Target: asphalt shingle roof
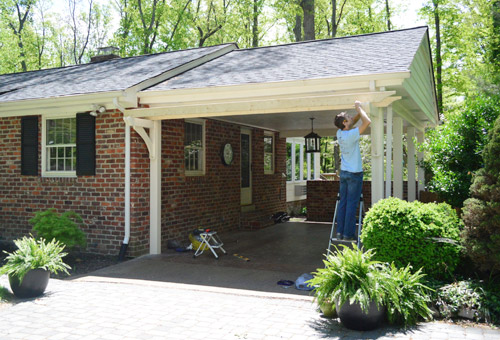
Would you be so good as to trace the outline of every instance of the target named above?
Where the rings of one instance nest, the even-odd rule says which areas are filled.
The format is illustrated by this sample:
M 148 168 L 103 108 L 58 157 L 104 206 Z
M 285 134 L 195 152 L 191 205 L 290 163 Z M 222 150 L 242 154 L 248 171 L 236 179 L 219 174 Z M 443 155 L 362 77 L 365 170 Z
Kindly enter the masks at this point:
M 152 87 L 147 90 L 162 90 L 234 85 L 269 82 L 286 81 L 331 77 L 408 71 L 412 61 L 427 31 L 427 27 L 418 27 L 410 29 L 323 40 L 312 41 L 283 45 L 249 49 L 234 50 L 208 63 L 202 65 Z
M 5 102 L 21 100 L 57 97 L 84 94 L 124 90 L 165 72 L 214 52 L 230 44 L 226 44 L 211 47 L 192 49 L 120 59 L 115 59 L 101 62 L 28 72 L 0 75 L 0 102 Z

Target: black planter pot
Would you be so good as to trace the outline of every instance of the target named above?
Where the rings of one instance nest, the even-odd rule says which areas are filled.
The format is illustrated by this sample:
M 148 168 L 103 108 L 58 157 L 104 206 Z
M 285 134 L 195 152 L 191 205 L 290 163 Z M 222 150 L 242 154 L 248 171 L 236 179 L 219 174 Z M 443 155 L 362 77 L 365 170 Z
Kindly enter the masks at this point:
M 48 284 L 50 272 L 44 269 L 31 269 L 24 277 L 22 282 L 19 282 L 19 278 L 16 276 L 9 276 L 9 282 L 12 290 L 15 296 L 21 298 L 31 298 L 39 296 L 43 294 Z
M 338 315 L 342 323 L 345 327 L 353 330 L 364 331 L 372 330 L 383 325 L 385 318 L 385 309 L 382 305 L 379 309 L 374 301 L 370 302 L 367 314 L 363 311 L 358 303 L 350 304 L 348 300 L 340 307 L 337 301 L 336 307 Z

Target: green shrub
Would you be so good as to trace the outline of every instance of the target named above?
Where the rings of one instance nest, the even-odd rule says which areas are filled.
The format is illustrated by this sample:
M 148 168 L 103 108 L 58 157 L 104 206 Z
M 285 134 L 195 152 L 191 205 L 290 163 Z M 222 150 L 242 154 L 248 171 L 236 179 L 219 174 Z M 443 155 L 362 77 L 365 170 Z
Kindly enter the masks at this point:
M 451 274 L 455 269 L 459 260 L 460 245 L 459 245 L 461 222 L 457 215 L 455 210 L 445 203 L 436 204 L 434 203 L 408 202 L 395 198 L 389 198 L 377 202 L 368 212 L 364 220 L 361 239 L 365 247 L 376 249 L 376 260 L 392 263 L 393 261 L 397 267 L 406 267 L 409 263 L 415 268 L 423 268 L 423 272 L 434 277 L 443 277 Z
M 479 170 L 474 177 L 470 190 L 472 197 L 466 201 L 464 207 L 463 219 L 465 224 L 463 235 L 463 244 L 468 255 L 480 270 L 496 274 L 500 274 L 500 156 L 500 117 L 495 122 L 494 128 L 490 132 L 490 139 L 483 151 L 484 168 Z
M 481 281 L 468 279 L 468 280 L 457 281 L 449 284 L 437 281 L 431 283 L 435 289 L 432 298 L 433 302 L 439 312 L 441 317 L 447 319 L 455 319 L 460 317 L 459 313 L 462 310 L 467 309 L 473 312 L 472 318 L 477 322 L 485 321 L 489 323 L 497 323 L 500 319 L 500 293 L 489 288 Z
M 55 240 L 63 244 L 70 249 L 71 249 L 78 245 L 82 247 L 86 247 L 86 237 L 84 233 L 80 228 L 83 224 L 83 220 L 77 213 L 70 211 L 64 213 L 59 216 L 54 209 L 47 209 L 49 210 L 37 212 L 34 217 L 28 221 L 33 225 L 33 229 L 39 238 L 44 238 L 48 240 Z

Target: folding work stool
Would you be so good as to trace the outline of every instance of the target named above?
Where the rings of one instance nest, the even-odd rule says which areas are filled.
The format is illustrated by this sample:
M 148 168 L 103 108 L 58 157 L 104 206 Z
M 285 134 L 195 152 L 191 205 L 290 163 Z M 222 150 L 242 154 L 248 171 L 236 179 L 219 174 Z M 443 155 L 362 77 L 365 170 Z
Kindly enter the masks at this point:
M 228 254 L 227 253 L 222 246 L 224 245 L 218 236 L 216 232 L 209 229 L 206 229 L 199 234 L 201 241 L 193 257 L 195 258 L 200 255 L 204 252 L 206 248 L 209 248 L 217 260 L 219 258 L 215 250 L 216 249 L 220 249 L 224 254 Z

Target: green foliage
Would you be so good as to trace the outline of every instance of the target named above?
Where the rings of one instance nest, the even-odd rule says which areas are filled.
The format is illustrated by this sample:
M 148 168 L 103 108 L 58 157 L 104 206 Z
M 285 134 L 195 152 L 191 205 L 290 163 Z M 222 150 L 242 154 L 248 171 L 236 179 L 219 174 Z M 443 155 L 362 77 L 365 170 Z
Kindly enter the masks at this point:
M 367 311 L 371 300 L 375 301 L 378 306 L 383 306 L 385 293 L 383 283 L 387 278 L 383 269 L 383 264 L 377 261 L 372 260 L 375 253 L 371 250 L 364 252 L 356 248 L 352 249 L 346 246 L 342 245 L 342 249 L 335 248 L 337 253 L 329 253 L 324 261 L 325 268 L 318 268 L 317 272 L 313 273 L 314 277 L 309 282 L 312 286 L 317 286 L 314 291 L 315 299 L 321 304 L 329 301 L 333 303 L 336 301 L 341 305 L 348 301 L 352 304 L 356 302 L 360 304 L 362 310 Z
M 80 228 L 83 224 L 83 220 L 77 213 L 70 211 L 64 213 L 59 216 L 55 210 L 56 209 L 47 209 L 49 210 L 37 212 L 34 217 L 28 221 L 33 225 L 33 230 L 36 231 L 38 237 L 53 240 L 54 239 L 71 249 L 78 245 L 82 247 L 86 247 L 86 237 L 84 233 Z
M 432 312 L 429 307 L 430 299 L 430 288 L 423 284 L 425 274 L 422 273 L 422 267 L 414 273 L 411 272 L 412 267 L 409 265 L 403 268 L 397 268 L 393 262 L 388 268 L 390 281 L 394 288 L 387 289 L 386 305 L 388 309 L 388 314 L 389 322 L 394 323 L 403 324 L 406 326 L 416 324 L 421 319 L 432 320 Z
M 487 271 L 495 274 L 500 272 L 500 156 L 500 116 L 496 121 L 494 127 L 490 132 L 490 140 L 484 149 L 483 156 L 485 167 L 477 172 L 471 187 L 472 198 L 465 202 L 463 217 L 465 227 L 462 235 L 463 239 L 463 243 L 467 253 L 473 262 L 477 265 L 480 270 Z
M 376 249 L 376 260 L 395 263 L 397 267 L 404 267 L 410 264 L 416 268 L 423 267 L 423 272 L 435 277 L 443 277 L 453 273 L 458 263 L 460 248 L 458 244 L 460 237 L 461 222 L 457 215 L 455 210 L 445 203 L 435 204 L 436 203 L 407 202 L 394 197 L 378 201 L 368 212 L 365 218 L 361 238 L 365 247 Z
M 395 266 L 373 260 L 375 254 L 373 250 L 364 251 L 357 248 L 352 249 L 343 245 L 341 251 L 336 247 L 336 254 L 329 253 L 324 261 L 325 267 L 317 269 L 309 283 L 316 287 L 314 291 L 315 299 L 320 305 L 328 303 L 333 304 L 338 301 L 340 305 L 348 301 L 351 303 L 358 302 L 363 310 L 367 312 L 370 301 L 375 301 L 377 305 L 387 307 L 388 320 L 392 323 L 401 323 L 405 325 L 415 324 L 419 318 L 429 319 L 433 316 L 426 304 L 430 301 L 427 292 L 430 289 L 420 282 L 424 276 L 420 270 L 412 275 L 410 266 L 400 269 Z
M 24 237 L 14 241 L 18 249 L 12 253 L 4 252 L 8 255 L 4 266 L 0 268 L 0 275 L 6 274 L 10 276 L 17 276 L 21 282 L 27 272 L 33 269 L 44 269 L 56 274 L 61 271 L 69 274 L 67 270 L 71 268 L 61 260 L 67 254 L 62 252 L 65 246 L 54 240 L 48 243 L 43 238 L 38 240 L 31 237 Z
M 472 310 L 474 321 L 498 322 L 500 319 L 500 292 L 488 288 L 483 282 L 469 279 L 469 280 L 458 281 L 448 284 L 444 284 L 441 282 L 434 282 L 435 291 L 432 298 L 441 316 L 446 319 L 451 319 L 459 317 L 459 312 L 464 309 Z
M 482 150 L 487 141 L 487 134 L 496 119 L 500 114 L 500 97 L 481 96 L 467 99 L 455 112 L 449 114 L 446 123 L 433 130 L 429 131 L 425 143 L 420 147 L 427 155 L 424 165 L 428 173 L 433 175 L 427 184 L 430 191 L 436 192 L 440 197 L 453 206 L 462 207 L 463 203 L 469 196 L 469 189 L 472 179 L 471 173 L 482 167 L 483 163 L 481 156 Z

